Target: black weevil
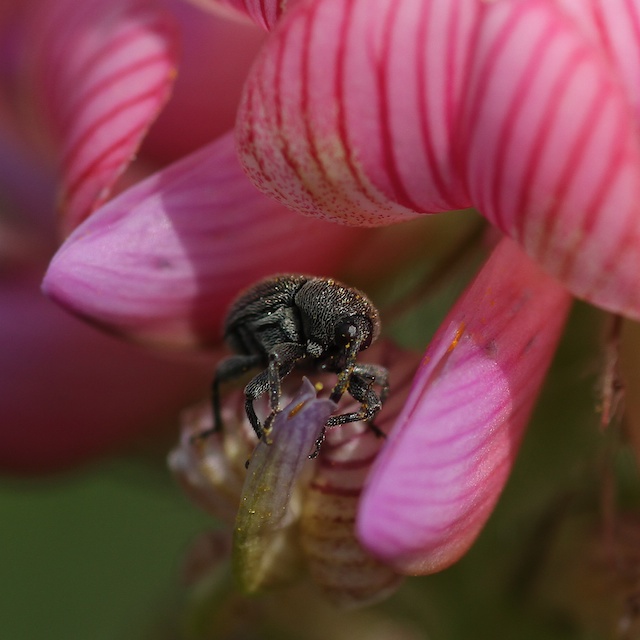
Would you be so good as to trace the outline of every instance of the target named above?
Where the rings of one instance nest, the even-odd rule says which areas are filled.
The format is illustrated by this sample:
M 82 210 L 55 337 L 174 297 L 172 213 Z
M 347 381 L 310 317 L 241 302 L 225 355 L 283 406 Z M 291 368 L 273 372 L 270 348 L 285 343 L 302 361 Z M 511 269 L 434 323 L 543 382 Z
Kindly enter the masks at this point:
M 303 275 L 284 274 L 263 279 L 240 294 L 229 308 L 224 327 L 224 339 L 235 354 L 221 361 L 217 366 L 212 387 L 214 430 L 222 429 L 219 383 L 230 381 L 257 367 L 264 368 L 245 386 L 245 408 L 249 421 L 260 439 L 267 431 L 280 408 L 281 382 L 299 362 L 317 371 L 336 373 L 338 378 L 329 398 L 337 403 L 346 391 L 361 405 L 358 411 L 329 417 L 325 428 L 361 420 L 370 422 L 381 408 L 388 391 L 388 371 L 380 365 L 356 363 L 359 352 L 369 347 L 380 333 L 379 313 L 364 294 L 333 279 Z M 254 401 L 268 391 L 271 412 L 262 426 L 255 412 Z M 373 388 L 374 383 L 382 388 L 379 396 Z M 324 437 L 324 431 L 318 441 L 315 456 Z

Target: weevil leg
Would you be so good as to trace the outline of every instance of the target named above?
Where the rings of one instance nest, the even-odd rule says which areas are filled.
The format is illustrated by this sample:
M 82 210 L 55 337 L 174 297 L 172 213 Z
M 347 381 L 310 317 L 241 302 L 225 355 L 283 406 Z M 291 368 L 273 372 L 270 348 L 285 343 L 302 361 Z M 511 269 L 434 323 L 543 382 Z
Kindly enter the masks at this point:
M 357 411 L 330 417 L 327 421 L 323 430 L 316 442 L 314 452 L 308 457 L 313 458 L 317 457 L 321 446 L 325 438 L 326 429 L 352 422 L 365 421 L 376 436 L 381 437 L 387 436 L 371 422 L 382 407 L 382 400 L 372 387 L 374 383 L 381 384 L 383 391 L 388 388 L 388 373 L 384 367 L 364 364 L 356 366 L 349 382 L 348 389 L 351 396 L 361 404 L 361 408 Z
M 355 337 L 347 348 L 345 362 L 344 366 L 338 375 L 338 379 L 329 398 L 337 404 L 348 389 L 354 370 L 357 365 L 356 360 L 363 342 L 365 334 L 361 331 L 359 335 Z
M 253 378 L 245 388 L 245 409 L 252 426 L 259 438 L 263 437 L 264 433 L 268 432 L 275 417 L 279 411 L 279 406 L 281 394 L 281 380 L 290 373 L 297 361 L 306 355 L 304 347 L 295 343 L 282 343 L 270 351 L 268 368 Z M 264 425 L 261 425 L 254 408 L 254 401 L 269 391 L 270 414 L 266 419 Z
M 354 374 L 357 374 L 374 384 L 378 385 L 380 388 L 379 398 L 383 406 L 387 398 L 390 389 L 389 382 L 389 372 L 384 366 L 367 363 L 359 363 L 354 366 Z
M 269 364 L 268 371 L 270 411 L 269 415 L 265 420 L 264 427 L 264 431 L 268 432 L 275 417 L 280 410 L 281 386 L 281 380 L 289 374 L 297 362 L 306 355 L 305 349 L 302 345 L 295 343 L 283 343 L 272 349 L 269 354 Z
M 211 387 L 211 398 L 213 417 L 213 425 L 211 428 L 194 435 L 190 440 L 194 441 L 206 438 L 216 432 L 222 431 L 223 423 L 221 415 L 220 388 L 220 383 L 231 381 L 242 376 L 251 369 L 256 367 L 260 362 L 260 357 L 253 355 L 234 355 L 220 361 L 217 365 Z
M 230 382 L 242 376 L 251 369 L 256 367 L 260 364 L 261 360 L 260 356 L 252 354 L 253 355 L 233 355 L 221 361 L 217 366 L 211 388 L 211 393 L 214 421 L 214 425 L 211 431 L 220 431 L 223 427 L 223 423 L 221 415 L 220 390 L 220 384 L 223 382 Z

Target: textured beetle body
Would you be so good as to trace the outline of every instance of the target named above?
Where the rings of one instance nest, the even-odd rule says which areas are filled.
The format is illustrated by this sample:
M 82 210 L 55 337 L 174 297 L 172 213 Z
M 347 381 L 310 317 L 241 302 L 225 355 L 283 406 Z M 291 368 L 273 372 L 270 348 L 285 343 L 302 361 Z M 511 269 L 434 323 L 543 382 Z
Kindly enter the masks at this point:
M 306 364 L 314 369 L 339 374 L 330 398 L 337 403 L 346 391 L 362 404 L 359 412 L 330 417 L 327 427 L 359 420 L 371 420 L 380 408 L 388 387 L 386 370 L 381 366 L 355 363 L 358 353 L 368 347 L 379 335 L 380 324 L 377 310 L 364 294 L 329 278 L 287 274 L 272 277 L 259 282 L 241 294 L 231 305 L 224 326 L 224 339 L 235 354 L 218 364 L 213 385 L 213 401 L 216 429 L 221 427 L 219 391 L 219 383 L 239 377 L 250 369 L 262 367 L 263 371 L 253 378 L 245 388 L 245 406 L 249 420 L 259 437 L 268 429 L 279 407 L 281 381 L 298 364 Z M 268 391 L 271 413 L 262 426 L 252 405 L 255 400 Z M 381 386 L 382 392 L 380 396 L 372 389 L 374 384 Z

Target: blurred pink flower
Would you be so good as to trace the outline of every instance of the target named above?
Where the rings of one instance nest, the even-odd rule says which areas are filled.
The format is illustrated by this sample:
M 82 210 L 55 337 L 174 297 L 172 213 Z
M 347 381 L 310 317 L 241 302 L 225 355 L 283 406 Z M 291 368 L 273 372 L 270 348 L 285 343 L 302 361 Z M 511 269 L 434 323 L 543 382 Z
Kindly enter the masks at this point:
M 406 406 L 369 479 L 357 521 L 360 539 L 370 550 L 405 573 L 433 572 L 454 562 L 475 539 L 500 494 L 562 328 L 572 294 L 611 311 L 639 319 L 640 227 L 640 149 L 637 136 L 640 57 L 640 3 L 629 0 L 494 0 L 303 0 L 293 3 L 259 0 L 197 1 L 200 6 L 241 10 L 271 30 L 245 85 L 236 127 L 241 162 L 252 181 L 266 194 L 294 210 L 361 226 L 393 223 L 423 214 L 475 206 L 506 237 L 448 316 L 428 350 Z M 311 259 L 307 267 L 297 261 L 295 269 L 319 272 L 338 264 L 352 238 L 288 212 L 254 194 L 250 212 L 238 204 L 248 193 L 229 138 L 221 138 L 116 197 L 77 228 L 53 260 L 44 289 L 64 306 L 112 330 L 144 340 L 181 345 L 212 344 L 218 321 L 231 293 L 260 275 L 261 266 L 276 272 L 287 255 Z M 234 216 L 218 215 L 226 198 Z M 267 242 L 258 240 L 268 229 L 272 234 Z M 232 184 L 231 194 L 216 186 Z
M 62 468 L 119 447 L 143 433 L 174 422 L 178 409 L 206 393 L 218 340 L 218 323 L 227 299 L 240 287 L 276 268 L 330 269 L 340 251 L 356 239 L 358 233 L 339 229 L 332 237 L 328 223 L 303 220 L 256 192 L 240 171 L 227 137 L 216 143 L 211 141 L 232 126 L 240 89 L 249 64 L 263 37 L 256 28 L 215 18 L 177 0 L 91 0 L 87 2 L 34 0 L 4 3 L 0 16 L 0 45 L 4 54 L 0 74 L 0 118 L 3 208 L 1 231 L 3 333 L 0 468 L 32 473 Z M 155 254 L 141 260 L 151 272 L 173 276 L 165 288 L 175 296 L 162 306 L 182 300 L 165 318 L 156 309 L 145 309 L 154 318 L 145 339 L 165 344 L 205 343 L 215 350 L 207 356 L 162 358 L 103 335 L 57 309 L 41 296 L 38 285 L 55 244 L 53 169 L 58 171 L 59 230 L 66 234 L 84 220 L 93 225 L 93 211 L 115 229 L 118 221 L 125 241 L 112 243 L 106 250 L 125 273 L 138 259 L 138 248 L 154 248 Z M 220 177 L 224 192 L 209 179 L 196 185 L 198 202 L 181 200 L 181 192 L 166 210 L 155 209 L 156 229 L 145 218 L 118 220 L 118 208 L 99 209 L 116 192 L 152 173 L 154 184 L 180 176 L 180 168 L 157 172 L 168 162 L 179 159 L 204 144 L 212 144 L 220 166 L 229 158 L 232 163 Z M 144 296 L 160 298 L 157 288 L 127 271 L 121 281 L 96 278 L 93 286 L 97 296 L 117 294 L 145 308 Z M 202 246 L 216 266 L 193 267 L 193 238 L 207 238 L 217 233 L 220 254 L 209 243 Z M 248 220 L 266 208 L 273 212 L 271 224 L 245 232 Z M 238 254 L 246 258 L 238 270 L 229 262 L 226 275 L 219 266 L 225 251 L 238 263 Z M 128 329 L 139 332 L 139 315 L 127 309 Z M 127 207 L 142 191 L 126 192 Z M 88 256 L 97 264 L 106 256 L 97 251 Z M 95 316 L 91 322 L 107 326 L 109 321 Z M 166 103 L 163 114 L 151 131 L 150 126 Z M 207 301 L 203 309 L 192 303 L 194 298 Z M 189 274 L 187 289 L 181 290 L 185 274 Z M 114 323 L 109 332 L 125 332 Z M 197 155 L 181 166 L 198 163 Z M 261 249 L 271 238 L 271 250 Z

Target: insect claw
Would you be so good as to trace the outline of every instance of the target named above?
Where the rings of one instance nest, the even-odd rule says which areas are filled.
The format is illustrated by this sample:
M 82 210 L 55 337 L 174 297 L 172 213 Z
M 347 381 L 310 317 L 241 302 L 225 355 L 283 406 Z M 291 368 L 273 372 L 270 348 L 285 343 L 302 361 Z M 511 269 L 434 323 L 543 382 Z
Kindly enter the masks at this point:
M 323 428 L 322 432 L 315 442 L 315 446 L 314 451 L 307 457 L 310 459 L 314 459 L 318 457 L 321 447 L 325 439 L 326 432 L 326 428 Z

